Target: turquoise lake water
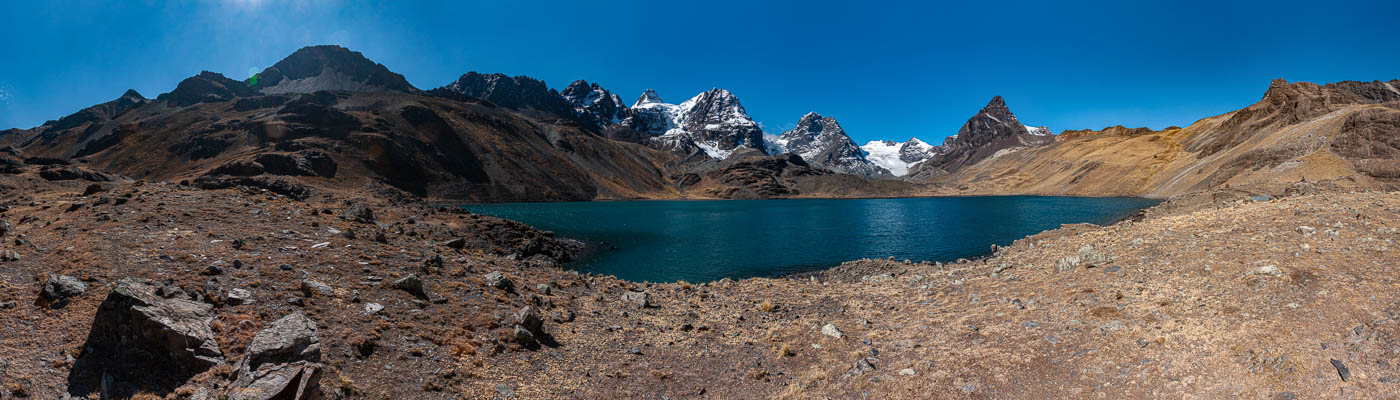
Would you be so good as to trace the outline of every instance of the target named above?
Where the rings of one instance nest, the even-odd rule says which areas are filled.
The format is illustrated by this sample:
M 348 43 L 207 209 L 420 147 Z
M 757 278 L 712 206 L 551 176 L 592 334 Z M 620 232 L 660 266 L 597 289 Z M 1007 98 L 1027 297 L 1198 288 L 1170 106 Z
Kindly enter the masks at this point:
M 949 261 L 989 254 L 991 244 L 1008 245 L 1014 240 L 1069 223 L 1109 224 L 1160 201 L 1151 199 L 1021 196 L 986 197 L 679 201 L 644 201 L 482 204 L 465 206 L 468 211 L 520 221 L 561 236 L 585 241 L 597 249 L 569 266 L 580 271 L 612 275 L 632 281 L 670 282 L 675 281 L 705 282 L 725 278 L 771 276 L 828 268 L 853 259 L 890 257 L 920 261 Z

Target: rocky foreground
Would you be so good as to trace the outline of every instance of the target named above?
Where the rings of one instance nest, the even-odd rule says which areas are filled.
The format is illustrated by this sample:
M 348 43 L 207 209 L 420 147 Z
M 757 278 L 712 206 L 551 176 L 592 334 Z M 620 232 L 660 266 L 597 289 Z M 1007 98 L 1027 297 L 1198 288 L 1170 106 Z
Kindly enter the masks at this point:
M 1373 398 L 1400 395 L 1400 297 L 1395 239 L 1400 222 L 1400 193 L 1316 193 L 1305 184 L 1281 198 L 1252 198 L 1245 193 L 1225 192 L 1180 197 L 1113 226 L 1071 225 L 1020 240 L 984 259 L 944 264 L 859 259 L 820 273 L 783 278 L 697 283 L 647 284 L 573 273 L 558 266 L 575 255 L 580 244 L 515 223 L 424 204 L 372 185 L 351 195 L 318 193 L 299 200 L 244 186 L 209 191 L 171 183 L 51 181 L 24 172 L 0 177 L 0 398 L 662 398 L 1122 398 L 1126 397 Z

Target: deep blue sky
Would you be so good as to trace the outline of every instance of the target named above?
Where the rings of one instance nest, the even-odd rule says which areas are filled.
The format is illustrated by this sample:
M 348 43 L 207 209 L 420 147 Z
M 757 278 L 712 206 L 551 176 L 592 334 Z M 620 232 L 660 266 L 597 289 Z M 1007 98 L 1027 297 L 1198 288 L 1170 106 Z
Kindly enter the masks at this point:
M 1021 121 L 1058 130 L 1102 127 L 1117 124 L 1163 128 L 1234 110 L 1259 100 L 1272 78 L 1318 82 L 1400 78 L 1400 6 L 1394 1 L 1159 2 L 1116 1 L 1095 3 L 994 1 L 945 4 L 880 2 L 646 1 L 599 4 L 593 1 L 391 2 L 232 0 L 203 2 L 77 1 L 8 2 L 0 23 L 0 128 L 33 126 L 117 96 L 130 87 L 149 97 L 171 90 L 179 80 L 208 69 L 240 80 L 308 44 L 339 44 L 358 51 L 400 73 L 418 88 L 436 88 L 471 70 L 533 76 L 558 89 L 579 78 L 604 85 L 631 103 L 646 88 L 655 88 L 665 100 L 676 103 L 711 87 L 730 88 L 767 131 L 780 134 L 808 110 L 836 117 L 856 141 L 916 137 L 935 142 L 952 133 L 994 95 L 1002 95 Z

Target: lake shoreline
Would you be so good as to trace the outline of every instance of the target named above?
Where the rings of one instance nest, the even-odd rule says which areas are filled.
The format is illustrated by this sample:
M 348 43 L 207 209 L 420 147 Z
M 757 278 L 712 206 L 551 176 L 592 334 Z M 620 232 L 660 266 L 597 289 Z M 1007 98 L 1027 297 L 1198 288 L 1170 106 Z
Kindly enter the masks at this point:
M 1156 199 L 1035 196 L 991 196 L 983 197 L 870 199 L 814 199 L 810 201 L 683 201 L 512 203 L 459 206 L 471 212 L 519 221 L 587 244 L 584 252 L 564 267 L 640 282 L 710 282 L 725 278 L 774 277 L 818 271 L 855 259 L 890 257 L 935 262 L 949 262 L 986 256 L 991 245 L 1007 245 L 1018 239 L 1070 223 L 1111 224 L 1141 213 L 1140 209 L 1161 204 Z

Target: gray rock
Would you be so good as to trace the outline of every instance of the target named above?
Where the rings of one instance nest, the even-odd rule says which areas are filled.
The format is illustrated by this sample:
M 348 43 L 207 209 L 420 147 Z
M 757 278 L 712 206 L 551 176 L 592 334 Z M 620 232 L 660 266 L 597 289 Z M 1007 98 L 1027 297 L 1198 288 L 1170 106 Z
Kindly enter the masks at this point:
M 1075 268 L 1079 266 L 1081 262 L 1080 256 L 1068 256 L 1057 260 L 1056 266 L 1058 271 L 1061 272 L 1067 271 Z
M 621 300 L 624 302 L 639 308 L 644 308 L 651 307 L 652 305 L 649 299 L 649 295 L 645 292 L 633 291 L 627 291 L 622 295 Z
M 415 274 L 411 274 L 396 281 L 395 282 L 395 287 L 401 290 L 403 290 L 421 299 L 427 299 L 428 295 L 421 279 Z
M 10 250 L 4 250 L 0 252 L 0 261 L 20 261 L 21 257 L 20 253 Z
M 51 276 L 44 285 L 41 295 L 50 300 L 58 300 L 80 295 L 87 290 L 87 285 L 80 280 L 74 277 L 66 275 L 60 275 L 56 276 Z
M 1295 230 L 1299 233 L 1305 236 L 1309 236 L 1315 233 L 1316 229 L 1312 227 L 1308 226 L 1298 226 Z
M 1345 366 L 1342 361 L 1334 359 L 1330 359 L 1330 362 L 1334 367 L 1337 371 L 1340 377 L 1344 382 L 1350 380 L 1351 374 L 1348 367 Z
M 348 220 L 363 223 L 372 223 L 376 221 L 372 210 L 361 205 L 356 204 L 350 207 L 342 214 L 342 218 Z
M 376 314 L 384 310 L 384 306 L 378 303 L 366 303 L 364 307 L 364 313 L 368 315 Z
M 455 238 L 450 240 L 449 240 L 442 243 L 443 246 L 454 249 L 462 249 L 466 247 L 467 241 L 463 238 Z
M 226 302 L 231 305 L 239 305 L 252 303 L 252 292 L 247 289 L 237 288 L 229 291 L 226 296 Z
M 1079 249 L 1078 256 L 1082 264 L 1087 268 L 1091 268 L 1103 266 L 1113 262 L 1114 258 L 1113 257 L 1098 250 L 1093 245 L 1085 245 Z
M 885 273 L 881 274 L 874 274 L 862 276 L 861 281 L 864 283 L 877 283 L 886 281 L 891 280 L 895 277 L 893 273 Z
M 543 320 L 538 312 L 532 306 L 524 306 L 516 315 L 516 324 L 528 330 L 534 334 L 542 334 Z
M 547 284 L 542 283 L 535 286 L 537 290 L 544 295 L 550 295 L 552 290 L 551 286 Z
M 95 374 L 107 368 L 118 370 L 117 374 L 156 373 L 178 378 L 192 376 L 223 362 L 222 353 L 210 325 L 213 319 L 212 305 L 179 298 L 164 298 L 155 294 L 156 287 L 143 280 L 125 277 L 119 281 L 98 308 L 89 335 L 81 363 L 92 362 L 91 369 Z
M 269 327 L 257 333 L 248 348 L 247 356 L 238 363 L 231 399 L 240 400 L 263 400 L 280 399 L 309 400 L 322 398 L 319 385 L 323 367 L 320 363 L 322 357 L 316 323 L 300 312 L 295 312 L 276 321 Z
M 493 271 L 485 275 L 484 279 L 487 285 L 494 288 L 507 291 L 512 291 L 514 286 L 512 281 L 501 272 L 497 271 Z
M 899 371 L 899 375 L 906 376 L 911 376 L 916 374 L 916 371 L 910 368 L 906 368 Z
M 833 337 L 839 339 L 843 338 L 846 335 L 834 325 L 829 322 L 822 327 L 821 332 L 822 334 Z
M 1281 276 L 1283 273 L 1281 269 L 1275 265 L 1266 265 L 1264 266 L 1256 267 L 1251 270 L 1249 274 L 1252 275 L 1262 275 L 1277 276 Z
M 536 341 L 535 335 L 528 329 L 519 325 L 515 325 L 512 330 L 512 334 L 511 338 L 513 342 L 524 345 L 532 343 Z
M 295 312 L 276 321 L 267 328 L 257 333 L 248 348 L 246 359 L 249 367 L 255 369 L 265 363 L 282 363 L 300 361 L 320 362 L 321 351 L 316 323 L 300 312 Z
M 852 368 L 848 373 L 850 375 L 861 375 L 875 370 L 875 365 L 873 364 L 879 360 L 872 357 L 866 357 L 856 361 Z
M 311 296 L 317 294 L 325 296 L 334 296 L 334 289 L 330 286 L 324 283 L 312 280 L 306 279 L 301 281 L 300 290 L 307 296 Z

